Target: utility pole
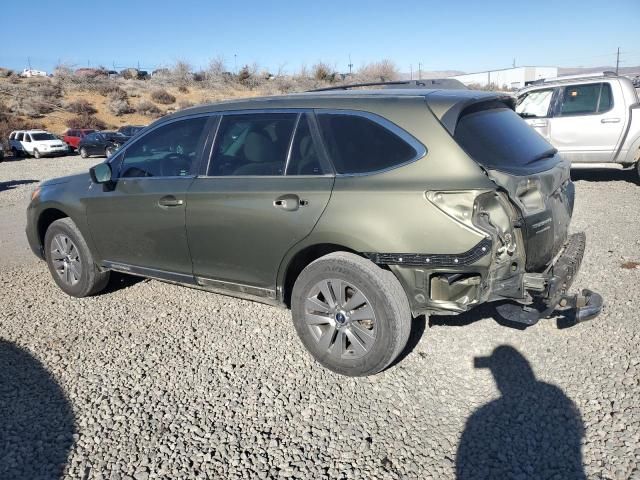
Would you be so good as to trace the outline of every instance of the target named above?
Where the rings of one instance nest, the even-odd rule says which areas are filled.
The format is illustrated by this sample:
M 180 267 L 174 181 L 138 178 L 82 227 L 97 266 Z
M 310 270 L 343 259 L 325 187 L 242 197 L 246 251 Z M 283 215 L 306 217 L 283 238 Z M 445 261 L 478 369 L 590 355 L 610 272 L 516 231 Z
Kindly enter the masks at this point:
M 513 60 L 513 64 L 512 65 L 514 69 L 516 66 L 516 60 L 514 56 Z
M 353 65 L 352 63 L 351 56 L 349 53 L 349 62 L 348 66 L 349 68 L 349 72 L 350 76 L 352 73 L 352 69 Z
M 410 64 L 410 80 L 413 80 L 413 73 L 412 64 Z
M 238 73 L 237 68 L 237 54 L 234 54 L 234 73 L 236 74 Z
M 620 53 L 620 49 L 618 46 L 617 51 L 616 64 L 616 68 L 615 72 L 617 76 L 618 75 L 619 67 Z
M 31 70 L 31 66 L 30 57 L 28 57 L 28 66 L 29 70 Z
M 422 63 L 419 62 L 418 65 L 418 80 L 422 79 L 421 78 L 421 73 Z

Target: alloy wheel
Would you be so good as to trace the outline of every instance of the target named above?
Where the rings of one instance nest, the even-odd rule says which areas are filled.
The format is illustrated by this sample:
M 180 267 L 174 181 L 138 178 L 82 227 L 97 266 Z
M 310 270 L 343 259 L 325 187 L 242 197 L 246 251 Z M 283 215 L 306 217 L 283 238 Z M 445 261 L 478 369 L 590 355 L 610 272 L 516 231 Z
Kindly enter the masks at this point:
M 76 285 L 80 280 L 82 273 L 82 262 L 77 248 L 73 241 L 66 235 L 62 234 L 56 234 L 51 243 L 51 257 L 53 266 L 56 272 L 64 283 L 71 286 Z
M 339 279 L 327 279 L 319 282 L 311 289 L 305 301 L 305 322 L 315 340 L 320 348 L 336 359 L 355 359 L 363 357 L 372 349 L 376 341 L 377 328 L 375 312 L 370 302 L 362 292 L 357 287 L 346 281 Z

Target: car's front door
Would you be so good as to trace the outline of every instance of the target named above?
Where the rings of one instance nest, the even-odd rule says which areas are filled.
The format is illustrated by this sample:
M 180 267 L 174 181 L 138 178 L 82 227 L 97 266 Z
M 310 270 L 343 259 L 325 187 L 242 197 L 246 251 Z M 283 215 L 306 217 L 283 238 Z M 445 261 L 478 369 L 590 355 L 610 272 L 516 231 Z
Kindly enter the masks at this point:
M 554 116 L 549 121 L 550 141 L 558 150 L 563 157 L 572 162 L 604 163 L 612 160 L 622 135 L 626 116 L 625 106 L 618 102 L 614 102 L 614 98 L 622 98 L 622 93 L 612 91 L 620 88 L 618 83 L 601 82 L 595 83 L 567 86 L 561 88 Z
M 317 129 L 311 115 L 303 112 L 277 112 L 227 114 L 222 117 L 206 174 L 195 179 L 187 195 L 187 228 L 195 278 L 202 284 L 260 296 L 273 297 L 278 269 L 287 251 L 310 233 L 323 212 L 331 193 L 334 177 L 318 142 Z
M 118 269 L 162 277 L 173 275 L 174 279 L 187 281 L 193 278 L 185 227 L 186 193 L 193 179 L 201 157 L 208 130 L 209 117 L 202 116 L 175 120 L 157 127 L 138 139 L 117 155 L 110 162 L 115 180 L 111 188 L 93 184 L 86 200 L 88 221 L 93 240 L 103 263 Z
M 549 120 L 552 112 L 552 107 L 557 90 L 553 88 L 534 90 L 526 93 L 519 97 L 516 106 L 516 112 L 531 126 L 548 141 L 550 140 Z

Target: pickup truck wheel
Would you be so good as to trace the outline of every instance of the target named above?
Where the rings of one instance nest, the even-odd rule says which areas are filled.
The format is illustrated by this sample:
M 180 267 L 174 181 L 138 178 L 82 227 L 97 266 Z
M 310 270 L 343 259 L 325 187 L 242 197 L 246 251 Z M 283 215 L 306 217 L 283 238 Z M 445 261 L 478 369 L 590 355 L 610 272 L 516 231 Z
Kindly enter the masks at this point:
M 640 160 L 638 160 L 635 165 L 636 176 L 638 181 L 640 182 Z
M 335 252 L 322 257 L 311 263 L 301 272 L 294 285 L 291 300 L 293 322 L 298 335 L 305 347 L 320 364 L 337 373 L 349 376 L 362 376 L 375 374 L 383 370 L 396 359 L 406 345 L 410 333 L 412 317 L 407 297 L 397 278 L 391 272 L 382 269 L 370 261 L 349 252 Z
M 52 276 L 57 285 L 68 295 L 76 297 L 85 297 L 96 293 L 104 289 L 109 279 L 109 272 L 101 272 L 96 265 L 93 257 L 82 235 L 73 221 L 67 217 L 55 221 L 50 225 L 45 234 L 44 245 L 46 260 Z
M 83 147 L 81 148 L 80 149 L 80 155 L 83 159 L 88 157 L 88 154 L 85 148 Z
M 41 158 L 40 152 L 36 149 L 35 150 L 34 148 L 33 153 L 34 158 L 38 159 Z

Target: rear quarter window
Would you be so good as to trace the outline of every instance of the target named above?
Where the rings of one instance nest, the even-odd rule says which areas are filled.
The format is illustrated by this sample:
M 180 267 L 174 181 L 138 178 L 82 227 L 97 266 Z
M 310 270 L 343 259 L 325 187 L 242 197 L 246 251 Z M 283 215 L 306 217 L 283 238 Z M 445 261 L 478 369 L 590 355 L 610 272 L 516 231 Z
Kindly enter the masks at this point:
M 479 105 L 463 112 L 457 124 L 454 134 L 454 139 L 477 163 L 490 170 L 496 170 L 523 175 L 540 172 L 550 169 L 558 163 L 556 149 L 526 123 L 519 115 L 509 108 L 497 103 L 486 106 Z
M 406 132 L 381 117 L 365 115 L 352 112 L 337 113 L 331 112 L 316 112 L 322 135 L 330 157 L 334 164 L 336 172 L 340 174 L 358 174 L 371 173 L 395 167 L 419 158 L 426 152 L 423 146 Z

